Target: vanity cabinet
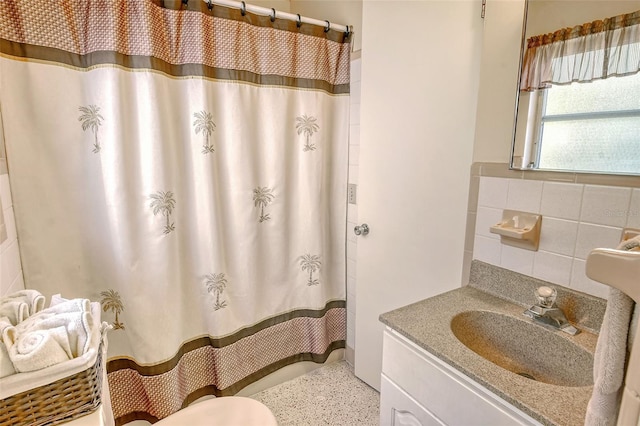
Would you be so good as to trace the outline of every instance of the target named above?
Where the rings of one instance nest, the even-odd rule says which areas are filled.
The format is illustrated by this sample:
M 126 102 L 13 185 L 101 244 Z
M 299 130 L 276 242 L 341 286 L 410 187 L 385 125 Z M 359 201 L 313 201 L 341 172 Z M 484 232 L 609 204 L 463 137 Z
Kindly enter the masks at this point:
M 381 382 L 380 421 L 381 425 L 433 426 L 446 425 L 542 425 L 534 419 L 439 359 L 391 329 L 387 327 L 384 333 L 383 344 L 383 361 Z

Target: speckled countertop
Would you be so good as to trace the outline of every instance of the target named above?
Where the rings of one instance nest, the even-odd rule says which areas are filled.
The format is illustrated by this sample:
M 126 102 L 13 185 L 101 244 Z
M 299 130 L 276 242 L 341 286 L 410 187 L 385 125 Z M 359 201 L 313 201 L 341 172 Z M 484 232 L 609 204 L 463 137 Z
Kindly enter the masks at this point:
M 583 426 L 587 404 L 594 388 L 590 386 L 571 387 L 554 385 L 528 379 L 500 367 L 477 354 L 468 348 L 455 337 L 450 326 L 452 320 L 457 314 L 467 311 L 491 311 L 510 316 L 522 321 L 531 321 L 522 315 L 523 307 L 495 296 L 472 286 L 466 286 L 407 306 L 381 315 L 381 322 L 482 385 L 543 424 L 565 426 Z M 559 331 L 549 331 L 569 340 L 593 354 L 598 336 L 584 330 L 574 337 Z

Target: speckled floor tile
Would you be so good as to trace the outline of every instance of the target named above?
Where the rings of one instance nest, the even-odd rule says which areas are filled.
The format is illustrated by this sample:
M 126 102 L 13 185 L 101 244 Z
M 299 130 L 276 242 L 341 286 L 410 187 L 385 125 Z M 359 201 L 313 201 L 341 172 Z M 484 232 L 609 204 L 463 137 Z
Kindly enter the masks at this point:
M 379 425 L 379 393 L 355 377 L 351 366 L 343 360 L 323 367 L 299 377 L 250 396 L 263 403 L 272 410 L 280 426 L 311 426 L 320 425 L 370 426 Z

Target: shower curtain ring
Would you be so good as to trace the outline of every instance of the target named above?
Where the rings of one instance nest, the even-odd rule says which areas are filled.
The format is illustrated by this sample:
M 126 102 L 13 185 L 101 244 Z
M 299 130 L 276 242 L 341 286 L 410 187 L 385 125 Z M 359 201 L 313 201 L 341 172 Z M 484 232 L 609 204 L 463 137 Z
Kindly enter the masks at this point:
M 272 15 L 271 13 L 270 18 L 271 22 L 275 22 L 276 18 L 276 12 L 275 8 L 270 9 L 272 10 Z
M 207 6 L 210 11 L 214 8 L 213 7 L 212 0 L 208 0 L 208 4 Z
M 297 20 L 296 24 L 298 28 L 300 28 L 302 24 L 301 17 L 301 15 L 299 14 L 297 14 L 298 19 Z
M 244 16 L 246 15 L 246 5 L 245 1 L 241 1 L 242 6 L 241 7 L 241 15 Z
M 182 4 L 185 5 L 189 6 L 188 5 L 188 0 L 182 0 Z
M 325 33 L 330 31 L 331 24 L 330 21 L 326 20 L 325 19 L 326 24 L 327 24 L 325 28 L 324 27 L 324 31 Z
M 344 34 L 345 34 L 345 39 L 348 39 L 351 33 L 351 29 L 350 26 L 347 26 L 347 28 Z

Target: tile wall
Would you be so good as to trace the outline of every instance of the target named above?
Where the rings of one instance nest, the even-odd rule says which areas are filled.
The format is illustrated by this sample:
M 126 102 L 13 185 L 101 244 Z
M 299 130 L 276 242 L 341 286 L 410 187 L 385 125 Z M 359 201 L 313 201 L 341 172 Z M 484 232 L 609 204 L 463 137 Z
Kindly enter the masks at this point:
M 358 215 L 357 204 L 348 204 L 347 217 L 347 338 L 346 360 L 353 365 L 354 359 L 355 337 L 356 293 L 356 274 L 357 240 L 353 230 L 357 223 Z M 348 182 L 358 184 L 358 173 L 360 142 L 360 114 L 361 60 L 357 51 L 351 64 L 350 128 L 349 145 L 349 171 Z
M 24 285 L 20 258 L 18 241 L 16 232 L 11 193 L 9 183 L 9 174 L 0 174 L 0 197 L 1 213 L 3 216 L 6 233 L 7 238 L 0 243 L 0 297 L 19 290 L 24 289 Z
M 640 229 L 640 188 L 631 186 L 613 186 L 574 182 L 564 182 L 503 177 L 480 176 L 477 195 L 477 209 L 475 213 L 475 227 L 473 245 L 473 258 L 491 264 L 603 298 L 607 297 L 609 287 L 589 279 L 585 273 L 585 263 L 590 250 L 597 247 L 616 247 L 619 243 L 624 228 Z M 539 250 L 534 252 L 501 244 L 499 235 L 489 233 L 489 227 L 501 220 L 503 208 L 542 214 L 542 225 Z

